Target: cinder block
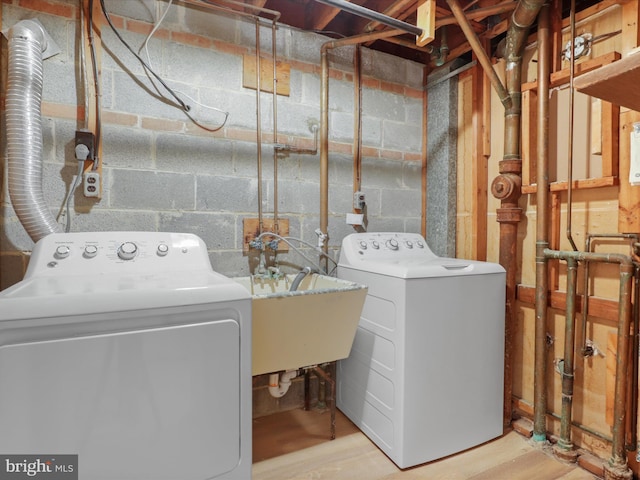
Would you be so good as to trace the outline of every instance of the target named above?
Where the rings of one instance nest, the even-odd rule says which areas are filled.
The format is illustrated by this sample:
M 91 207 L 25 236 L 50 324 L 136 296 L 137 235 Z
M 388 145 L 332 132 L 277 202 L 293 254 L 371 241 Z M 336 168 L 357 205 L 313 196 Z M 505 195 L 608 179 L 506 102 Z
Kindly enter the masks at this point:
M 406 151 L 416 152 L 420 152 L 422 148 L 421 134 L 422 130 L 420 125 L 401 123 L 390 121 L 383 121 L 383 145 L 386 149 Z
M 209 49 L 198 48 L 174 43 L 169 43 L 166 47 L 166 73 L 170 79 L 183 82 L 187 79 L 189 84 L 197 86 L 209 86 L 214 85 L 218 88 L 238 91 L 242 84 L 242 57 L 219 52 Z
M 387 121 L 404 122 L 406 118 L 405 105 L 405 97 L 400 95 L 382 91 L 363 88 L 362 105 L 363 115 L 380 118 Z
M 197 179 L 197 188 L 196 209 L 220 212 L 252 212 L 257 211 L 258 207 L 257 202 L 257 179 L 204 175 L 200 175 Z
M 158 168 L 165 171 L 182 172 L 191 172 L 199 174 L 233 175 L 233 142 L 218 138 L 194 136 L 189 136 L 182 134 L 159 134 L 156 141 L 156 164 Z
M 153 165 L 153 137 L 151 132 L 137 128 L 129 128 L 112 125 L 108 125 L 104 127 L 102 138 L 103 144 L 103 162 L 110 167 L 135 168 L 151 168 Z
M 113 169 L 110 200 L 111 207 L 117 208 L 143 210 L 193 210 L 195 195 L 195 175 L 187 174 L 165 173 L 153 171 Z
M 421 192 L 418 190 L 389 190 L 383 189 L 381 192 L 382 202 L 381 215 L 387 217 L 391 216 L 402 217 L 419 217 L 421 214 Z
M 248 262 L 248 258 L 243 256 L 239 251 L 234 250 L 232 251 L 213 251 L 209 253 L 211 264 L 214 270 L 230 278 L 235 277 L 247 276 L 251 273 Z
M 171 232 L 191 233 L 199 236 L 205 243 L 209 251 L 216 250 L 231 250 L 236 247 L 235 234 L 237 218 L 234 214 L 223 214 L 211 212 L 173 212 L 159 214 L 159 224 L 158 228 L 160 231 Z
M 403 184 L 403 163 L 399 161 L 365 157 L 362 162 L 362 180 L 364 185 L 368 187 L 397 188 L 402 188 Z
M 145 211 L 121 210 L 92 210 L 84 214 L 74 216 L 74 219 L 72 231 L 89 232 L 112 231 L 158 231 L 158 216 L 156 212 Z

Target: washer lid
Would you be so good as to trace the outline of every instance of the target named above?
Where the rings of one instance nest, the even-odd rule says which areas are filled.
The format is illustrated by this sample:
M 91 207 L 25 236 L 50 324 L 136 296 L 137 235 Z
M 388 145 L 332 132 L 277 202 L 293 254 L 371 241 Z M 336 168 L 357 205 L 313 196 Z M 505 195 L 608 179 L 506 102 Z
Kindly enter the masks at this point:
M 251 300 L 249 292 L 232 280 L 212 270 L 204 242 L 194 235 L 147 232 L 91 233 L 52 234 L 39 241 L 36 245 L 24 280 L 0 293 L 0 321 L 9 320 L 77 315 L 215 303 L 238 300 Z
M 421 235 L 412 233 L 386 233 L 359 233 L 349 235 L 343 239 L 342 248 L 339 261 L 339 268 L 357 270 L 401 278 L 414 278 L 441 277 L 496 273 L 502 273 L 506 271 L 499 264 L 451 258 L 439 257 L 432 252 Z

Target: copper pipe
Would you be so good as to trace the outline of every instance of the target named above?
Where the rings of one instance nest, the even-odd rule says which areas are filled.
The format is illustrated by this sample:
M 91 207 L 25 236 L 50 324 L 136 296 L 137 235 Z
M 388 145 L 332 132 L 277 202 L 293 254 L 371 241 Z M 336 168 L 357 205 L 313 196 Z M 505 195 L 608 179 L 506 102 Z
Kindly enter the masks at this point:
M 546 441 L 546 408 L 547 400 L 546 377 L 547 373 L 546 350 L 546 328 L 548 297 L 548 260 L 543 253 L 549 246 L 549 229 L 547 220 L 549 181 L 548 176 L 549 154 L 549 102 L 550 84 L 551 50 L 550 11 L 549 5 L 544 5 L 540 11 L 538 23 L 538 103 L 537 142 L 538 158 L 536 176 L 537 187 L 536 198 L 536 308 L 535 339 L 534 399 L 534 424 L 533 437 L 535 441 Z
M 256 125 L 257 161 L 257 169 L 258 183 L 257 187 L 258 205 L 259 234 L 263 233 L 264 229 L 262 207 L 262 144 L 261 121 L 261 71 L 260 38 L 260 23 L 258 19 L 256 19 L 256 116 L 257 120 Z
M 482 45 L 460 5 L 458 0 L 447 0 L 452 12 L 478 60 L 498 95 L 505 108 L 510 108 L 512 100 L 509 94 L 494 69 L 492 63 Z
M 276 31 L 276 24 L 274 20 L 272 24 L 272 59 L 273 67 L 272 71 L 273 75 L 273 90 L 272 94 L 273 112 L 273 142 L 274 146 L 273 153 L 273 166 L 274 200 L 273 198 L 274 209 L 273 214 L 274 224 L 273 228 L 275 233 L 279 234 L 278 211 L 278 152 L 277 148 L 278 142 L 278 129 L 277 90 L 277 76 Z
M 428 82 L 429 67 L 425 66 L 423 72 L 423 88 L 422 129 L 423 132 L 422 137 L 421 174 L 422 195 L 421 208 L 421 233 L 424 239 L 427 235 L 426 227 L 427 209 L 427 173 L 428 151 L 428 90 L 426 86 Z
M 625 444 L 625 425 L 627 405 L 627 389 L 629 358 L 629 348 L 632 306 L 632 283 L 634 272 L 633 258 L 625 255 L 572 251 L 558 251 L 546 249 L 544 253 L 547 258 L 559 259 L 563 260 L 574 259 L 578 261 L 587 261 L 620 264 L 620 276 L 619 309 L 617 335 L 616 369 L 615 376 L 613 425 L 612 432 L 612 455 L 605 467 L 605 478 L 614 479 L 631 479 L 633 474 L 627 463 Z
M 361 47 L 359 43 L 355 48 L 354 55 L 354 148 L 353 179 L 353 194 L 361 190 L 362 158 L 362 114 L 361 101 L 362 97 L 361 58 Z
M 328 135 L 329 113 L 329 71 L 328 50 L 343 46 L 360 44 L 371 40 L 382 39 L 403 34 L 403 30 L 387 30 L 383 31 L 364 34 L 337 40 L 332 40 L 324 43 L 321 48 L 321 91 L 320 106 L 321 110 L 320 131 L 320 226 L 321 234 L 328 235 L 328 156 L 329 144 Z M 323 242 L 323 250 L 325 254 L 328 252 L 328 241 Z M 327 262 L 326 256 L 323 256 L 322 261 Z
M 571 429 L 573 396 L 574 374 L 575 338 L 576 303 L 577 281 L 577 273 L 578 261 L 570 257 L 567 261 L 567 286 L 565 320 L 564 354 L 563 367 L 561 370 L 562 380 L 562 396 L 561 417 L 560 436 L 558 442 L 558 447 L 563 450 L 568 451 L 573 449 L 573 445 L 571 439 Z
M 575 51 L 574 47 L 575 29 L 575 0 L 571 0 L 570 21 L 571 28 L 570 51 L 570 84 L 569 93 L 570 97 L 569 102 L 569 124 L 568 141 L 569 145 L 568 158 L 567 215 L 567 219 L 566 236 L 574 252 L 578 250 L 572 235 L 572 211 L 573 183 L 573 153 L 574 117 L 575 95 L 574 87 L 575 65 Z

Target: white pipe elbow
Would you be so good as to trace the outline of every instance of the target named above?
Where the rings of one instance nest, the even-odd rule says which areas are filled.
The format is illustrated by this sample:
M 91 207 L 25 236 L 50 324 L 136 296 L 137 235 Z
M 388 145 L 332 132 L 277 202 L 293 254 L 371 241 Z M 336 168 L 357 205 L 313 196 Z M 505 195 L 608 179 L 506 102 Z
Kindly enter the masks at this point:
M 288 391 L 291 384 L 291 380 L 297 376 L 297 370 L 288 370 L 281 375 L 277 373 L 269 375 L 269 385 L 268 389 L 270 394 L 275 398 L 280 398 L 285 395 Z

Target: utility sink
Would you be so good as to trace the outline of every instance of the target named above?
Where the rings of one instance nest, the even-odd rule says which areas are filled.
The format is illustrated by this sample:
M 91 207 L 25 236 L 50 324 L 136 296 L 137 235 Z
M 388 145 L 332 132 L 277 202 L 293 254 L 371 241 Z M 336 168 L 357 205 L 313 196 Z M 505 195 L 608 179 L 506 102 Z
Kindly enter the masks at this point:
M 288 275 L 277 278 L 263 278 L 258 276 L 240 277 L 232 279 L 245 287 L 252 294 L 252 376 L 310 366 L 342 359 L 349 355 L 368 288 L 356 283 L 318 274 L 308 274 L 294 291 L 289 291 L 296 275 Z

